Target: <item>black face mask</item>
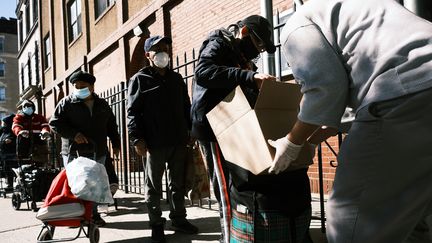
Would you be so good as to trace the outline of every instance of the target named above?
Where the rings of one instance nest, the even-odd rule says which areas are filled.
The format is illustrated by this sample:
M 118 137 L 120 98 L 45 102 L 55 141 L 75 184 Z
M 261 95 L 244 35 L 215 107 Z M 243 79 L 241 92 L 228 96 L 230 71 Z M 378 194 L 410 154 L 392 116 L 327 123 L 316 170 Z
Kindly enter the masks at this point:
M 249 60 L 255 59 L 260 54 L 259 52 L 253 43 L 250 36 L 249 36 L 242 38 L 239 44 L 239 46 L 240 50 L 246 59 Z

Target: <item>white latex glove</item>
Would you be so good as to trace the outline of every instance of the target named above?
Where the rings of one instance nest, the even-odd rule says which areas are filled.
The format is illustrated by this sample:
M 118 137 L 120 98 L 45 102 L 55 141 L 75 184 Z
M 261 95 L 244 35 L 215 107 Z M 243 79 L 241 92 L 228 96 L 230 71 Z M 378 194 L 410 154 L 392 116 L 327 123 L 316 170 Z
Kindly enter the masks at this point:
M 21 137 L 28 138 L 29 136 L 29 131 L 27 130 L 21 130 L 18 134 L 18 136 L 23 136 Z
M 50 133 L 48 131 L 44 130 L 43 130 L 40 135 L 41 136 L 41 140 L 50 140 L 51 136 L 50 138 Z
M 287 137 L 283 137 L 278 139 L 275 141 L 271 140 L 267 140 L 269 144 L 276 149 L 276 153 L 273 161 L 271 166 L 268 173 L 272 173 L 277 174 L 283 171 L 288 168 L 289 165 L 295 160 L 296 160 L 303 145 L 297 145 L 289 141 Z

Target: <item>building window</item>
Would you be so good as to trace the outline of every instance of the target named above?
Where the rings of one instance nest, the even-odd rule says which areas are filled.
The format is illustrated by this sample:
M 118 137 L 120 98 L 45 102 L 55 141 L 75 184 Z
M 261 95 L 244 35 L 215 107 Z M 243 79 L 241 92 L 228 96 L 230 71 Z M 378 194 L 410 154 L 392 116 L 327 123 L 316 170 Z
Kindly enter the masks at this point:
M 2 36 L 0 36 L 0 52 L 3 52 L 4 50 L 4 37 Z
M 50 40 L 49 33 L 44 39 L 44 44 L 43 42 L 44 48 L 44 69 L 46 69 L 50 67 L 51 65 L 51 51 Z
M 20 48 L 23 42 L 23 24 L 22 17 L 20 17 L 18 21 L 18 28 L 19 36 L 19 40 Z
M 95 17 L 97 18 L 109 7 L 113 4 L 114 4 L 115 0 L 96 0 L 95 7 Z
M 24 71 L 25 73 L 24 68 L 24 64 L 21 64 L 21 71 L 20 75 L 21 81 L 21 90 L 22 92 L 25 88 L 24 89 L 25 85 L 25 76 Z
M 33 7 L 32 5 L 33 9 L 33 23 L 37 23 L 36 22 L 38 18 L 38 0 L 33 0 L 33 5 L 32 3 Z
M 5 63 L 1 62 L 0 65 L 0 77 L 4 77 L 5 75 Z
M 4 87 L 0 87 L 0 101 L 5 101 L 6 99 L 6 88 Z
M 27 4 L 25 10 L 25 19 L 26 23 L 25 21 L 26 27 L 25 27 L 26 29 L 26 37 L 29 33 L 30 29 L 30 9 L 29 4 Z
M 279 46 L 276 53 L 274 54 L 278 57 L 276 59 L 275 57 L 276 63 L 276 73 L 278 74 L 280 73 L 282 77 L 283 76 L 290 75 L 292 74 L 292 70 L 290 66 L 282 52 L 281 48 Z M 274 21 L 274 25 L 276 26 L 282 24 L 284 25 L 291 16 L 293 15 L 294 11 L 295 10 L 291 9 L 281 13 L 278 17 L 280 18 L 278 20 L 276 16 L 275 15 Z M 282 30 L 283 26 L 279 26 L 279 33 L 278 40 L 280 37 L 280 33 Z M 279 39 L 278 42 L 280 42 Z
M 68 13 L 69 19 L 68 17 L 69 23 L 69 42 L 71 42 L 76 39 L 81 32 L 82 31 L 81 14 L 81 0 L 75 0 L 68 3 Z

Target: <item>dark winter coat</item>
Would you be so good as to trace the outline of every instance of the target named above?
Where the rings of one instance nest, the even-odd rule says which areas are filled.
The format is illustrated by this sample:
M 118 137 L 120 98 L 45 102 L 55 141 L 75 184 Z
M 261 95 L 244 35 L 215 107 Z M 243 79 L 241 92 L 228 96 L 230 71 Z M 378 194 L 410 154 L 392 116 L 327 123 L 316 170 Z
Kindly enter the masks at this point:
M 106 101 L 93 94 L 94 98 L 94 103 L 92 113 L 84 102 L 71 94 L 60 101 L 56 107 L 55 111 L 49 123 L 52 129 L 60 135 L 62 140 L 62 154 L 68 155 L 69 151 L 69 147 L 73 141 L 76 134 L 80 132 L 87 138 L 93 140 L 96 146 L 97 157 L 105 156 L 108 150 L 107 147 L 107 137 L 109 137 L 114 148 L 120 148 L 120 138 L 114 114 Z
M 4 124 L 4 125 L 0 130 L 0 151 L 3 155 L 8 154 L 15 154 L 16 152 L 16 137 L 12 130 L 13 119 L 15 116 L 15 114 L 12 114 L 8 116 L 3 118 L 2 120 Z M 9 139 L 13 142 L 6 144 L 5 140 Z
M 167 68 L 166 73 L 163 77 L 152 67 L 144 67 L 129 80 L 128 91 L 128 98 L 127 111 L 129 135 L 131 140 L 143 139 L 149 148 L 158 148 L 182 144 L 186 144 L 189 138 L 188 132 L 190 129 L 191 124 L 189 115 L 190 111 L 190 100 L 187 91 L 186 85 L 181 75 Z
M 231 33 L 223 28 L 210 33 L 208 38 L 204 41 L 200 49 L 198 62 L 195 70 L 191 113 L 192 123 L 192 128 L 191 135 L 195 138 L 208 141 L 215 141 L 215 138 L 205 115 L 229 94 L 236 86 L 240 85 L 245 93 L 251 105 L 254 105 L 254 100 L 259 92 L 253 77 L 256 72 L 251 70 L 247 70 L 241 67 L 250 63 L 243 58 L 238 49 L 236 41 Z
M 239 52 L 232 34 L 223 28 L 210 33 L 209 37 L 203 42 L 195 72 L 195 81 L 193 93 L 191 116 L 192 120 L 192 135 L 199 140 L 210 141 L 216 140 L 205 115 L 229 94 L 236 86 L 240 85 L 251 106 L 254 106 L 259 91 L 253 79 L 255 71 L 245 69 L 246 63 Z M 294 217 L 310 207 L 310 187 L 306 169 L 281 173 L 277 175 L 256 175 L 226 160 L 224 165 L 229 169 L 229 189 L 232 205 L 235 209 L 236 204 L 246 205 L 249 209 L 272 210 L 277 210 Z

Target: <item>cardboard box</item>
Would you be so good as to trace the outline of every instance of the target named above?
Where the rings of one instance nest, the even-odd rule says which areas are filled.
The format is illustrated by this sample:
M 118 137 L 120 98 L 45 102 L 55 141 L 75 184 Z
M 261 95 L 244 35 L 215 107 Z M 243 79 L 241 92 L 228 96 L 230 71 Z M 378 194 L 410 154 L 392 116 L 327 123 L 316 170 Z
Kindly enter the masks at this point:
M 242 90 L 239 86 L 212 110 L 207 113 L 207 117 L 216 137 L 222 152 L 226 160 L 248 170 L 254 174 L 258 174 L 265 173 L 270 166 L 275 154 L 275 149 L 268 144 L 266 140 L 271 139 L 275 140 L 288 134 L 295 122 L 297 117 L 299 105 L 302 96 L 299 85 L 291 83 L 273 82 L 265 81 L 262 86 L 254 108 L 250 106 Z M 301 167 L 306 167 L 312 163 L 311 158 L 307 161 L 304 160 L 310 152 L 304 147 L 299 155 L 299 159 L 288 168 L 293 169 Z M 297 161 L 301 158 L 303 161 Z

